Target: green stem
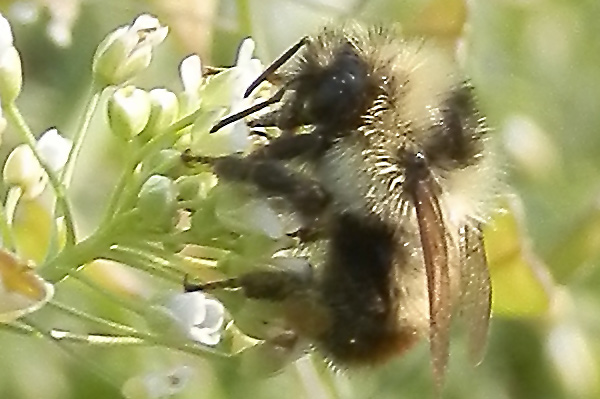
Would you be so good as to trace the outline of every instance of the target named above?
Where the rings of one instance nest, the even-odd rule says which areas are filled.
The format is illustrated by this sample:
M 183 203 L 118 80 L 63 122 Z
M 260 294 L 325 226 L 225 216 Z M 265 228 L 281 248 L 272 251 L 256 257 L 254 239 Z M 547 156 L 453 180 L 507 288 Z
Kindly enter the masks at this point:
M 120 307 L 128 310 L 142 317 L 147 313 L 147 307 L 144 307 L 144 303 L 138 301 L 130 300 L 126 297 L 115 294 L 111 291 L 102 286 L 92 279 L 87 277 L 82 273 L 74 273 L 71 277 L 83 284 L 92 290 L 118 305 Z M 131 333 L 130 331 L 126 333 Z
M 144 271 L 154 276 L 160 277 L 168 281 L 175 282 L 182 282 L 182 275 L 174 271 L 169 267 L 170 263 L 166 260 L 157 256 L 152 255 L 134 248 L 130 248 L 119 245 L 113 245 L 105 255 L 106 258 L 126 264 L 131 267 Z
M 98 87 L 97 82 L 92 82 L 90 90 L 89 100 L 86 105 L 84 114 L 80 120 L 78 127 L 73 138 L 73 145 L 69 154 L 64 168 L 60 177 L 62 184 L 67 188 L 70 186 L 73 176 L 76 163 L 82 149 L 84 140 L 88 131 L 92 118 L 98 105 L 102 89 Z
M 57 283 L 81 266 L 99 257 L 116 242 L 121 229 L 124 227 L 130 228 L 133 223 L 139 218 L 139 213 L 135 210 L 121 215 L 117 218 L 112 220 L 107 224 L 84 240 L 69 248 L 62 251 L 48 262 L 42 270 L 43 278 L 52 283 Z
M 167 348 L 198 356 L 216 361 L 226 361 L 231 355 L 223 353 L 209 347 L 203 346 L 199 344 L 191 343 L 178 339 L 177 341 L 150 334 L 143 333 L 139 333 L 128 335 L 98 335 L 76 334 L 66 331 L 58 329 L 54 329 L 47 331 L 19 321 L 7 323 L 0 323 L 0 329 L 19 334 L 39 338 L 46 338 L 58 344 L 62 342 L 82 343 L 90 345 L 111 346 L 154 346 Z M 68 347 L 61 345 L 61 348 L 81 359 L 75 352 L 71 352 Z
M 53 300 L 47 304 L 67 314 L 87 322 L 91 322 L 103 326 L 108 327 L 119 332 L 127 334 L 135 334 L 139 333 L 135 328 L 112 321 L 95 316 L 61 303 Z
M 102 226 L 110 222 L 110 221 L 115 215 L 123 196 L 124 191 L 131 179 L 134 173 L 139 157 L 127 154 L 127 159 L 125 167 L 119 179 L 115 188 L 112 193 L 104 214 L 103 221 L 99 224 Z M 128 150 L 132 150 L 132 146 L 131 142 L 127 142 Z
M 36 139 L 15 104 L 10 102 L 5 109 L 5 114 L 12 124 L 23 141 L 29 146 L 40 165 L 48 176 L 50 184 L 55 192 L 57 203 L 60 207 L 65 218 L 66 232 L 66 246 L 73 245 L 76 241 L 76 235 L 71 205 L 66 196 L 65 188 L 51 169 L 47 167 L 36 148 Z M 52 213 L 55 217 L 56 212 Z
M 122 205 L 131 199 L 134 189 L 139 189 L 139 187 L 130 187 L 130 182 L 135 170 L 137 164 L 147 157 L 159 147 L 163 146 L 163 141 L 167 140 L 175 142 L 177 138 L 176 133 L 194 123 L 200 111 L 197 111 L 175 122 L 160 133 L 153 137 L 133 156 L 129 155 L 125 169 L 120 177 L 116 187 L 111 196 L 101 225 L 108 222 L 118 212 Z M 131 142 L 127 144 L 131 147 Z

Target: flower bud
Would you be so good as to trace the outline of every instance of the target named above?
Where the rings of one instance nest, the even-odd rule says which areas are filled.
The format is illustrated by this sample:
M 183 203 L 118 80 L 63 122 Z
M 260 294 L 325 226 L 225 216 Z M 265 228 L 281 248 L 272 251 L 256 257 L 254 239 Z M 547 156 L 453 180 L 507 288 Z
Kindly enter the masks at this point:
M 194 175 L 179 177 L 175 182 L 178 188 L 179 194 L 179 198 L 185 201 L 191 201 L 199 199 L 203 199 L 207 197 L 208 193 L 217 183 L 217 177 L 212 173 L 208 172 L 205 172 Z
M 143 90 L 132 86 L 129 86 L 116 90 L 108 100 L 108 120 L 112 131 L 118 136 L 128 140 L 137 135 L 146 127 L 150 116 L 151 107 L 149 94 Z
M 13 38 L 10 25 L 6 19 L 0 13 L 0 99 L 4 105 L 11 103 L 16 99 L 20 92 L 22 87 L 22 72 L 20 54 L 13 44 Z
M 3 111 L 1 105 L 0 106 L 0 145 L 2 142 L 2 136 L 7 126 L 7 122 L 3 115 Z
M 141 211 L 145 223 L 150 226 L 164 231 L 168 231 L 174 226 L 177 209 L 177 191 L 174 182 L 170 179 L 161 175 L 152 175 L 143 185 L 138 196 L 137 209 Z
M 63 168 L 66 163 L 72 147 L 72 141 L 61 136 L 56 128 L 51 128 L 42 134 L 36 144 L 36 148 L 44 162 L 52 171 L 57 171 Z
M 172 92 L 166 89 L 160 88 L 150 90 L 149 94 L 151 107 L 151 111 L 148 123 L 148 127 L 156 131 L 159 131 L 166 128 L 176 121 L 177 115 L 178 117 L 179 108 L 177 96 Z
M 126 82 L 148 66 L 151 60 L 153 49 L 164 40 L 168 32 L 168 28 L 160 25 L 158 19 L 145 13 L 137 18 L 132 25 L 119 28 L 107 36 L 99 46 L 94 56 L 93 67 L 93 72 L 96 79 L 102 86 L 113 85 L 118 85 Z
M 23 144 L 16 147 L 9 155 L 4 166 L 3 177 L 6 184 L 11 185 L 18 186 L 22 189 L 24 197 L 30 199 L 39 196 L 44 189 L 47 182 L 47 176 L 39 163 L 35 157 L 32 150 L 27 145 Z

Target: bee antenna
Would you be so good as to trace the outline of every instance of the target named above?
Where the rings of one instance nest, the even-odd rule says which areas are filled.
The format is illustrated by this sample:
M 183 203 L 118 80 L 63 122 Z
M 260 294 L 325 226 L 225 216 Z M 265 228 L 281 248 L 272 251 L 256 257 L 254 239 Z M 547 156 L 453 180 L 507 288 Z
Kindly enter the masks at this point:
M 246 90 L 244 94 L 244 98 L 248 97 L 257 87 L 281 66 L 291 58 L 299 51 L 301 47 L 308 43 L 309 37 L 305 36 L 296 43 L 282 54 L 267 67 L 250 85 Z
M 260 110 L 280 101 L 286 91 L 286 87 L 282 87 L 281 89 L 276 92 L 273 96 L 266 100 L 250 107 L 237 113 L 232 114 L 227 117 L 222 119 L 211 128 L 210 133 L 214 133 L 223 127 L 234 122 L 244 118 Z

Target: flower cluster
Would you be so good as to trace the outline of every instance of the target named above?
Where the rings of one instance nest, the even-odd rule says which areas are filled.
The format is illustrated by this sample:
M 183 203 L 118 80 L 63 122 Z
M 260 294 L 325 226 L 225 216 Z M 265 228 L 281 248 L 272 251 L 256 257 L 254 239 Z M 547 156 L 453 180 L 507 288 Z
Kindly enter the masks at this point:
M 53 340 L 83 342 L 93 345 L 136 344 L 144 342 L 204 355 L 208 357 L 248 353 L 243 364 L 250 369 L 274 352 L 279 368 L 285 356 L 278 349 L 254 348 L 258 341 L 247 336 L 270 338 L 279 327 L 265 322 L 270 310 L 258 319 L 256 307 L 248 306 L 242 295 L 197 292 L 172 294 L 174 286 L 181 290 L 185 275 L 200 280 L 222 279 L 265 266 L 284 267 L 284 257 L 278 255 L 296 242 L 286 234 L 298 229 L 298 221 L 277 203 L 253 197 L 242 188 L 220 183 L 208 165 L 185 163 L 181 154 L 186 152 L 209 157 L 248 152 L 257 142 L 243 121 L 234 122 L 211 135 L 210 128 L 227 113 L 237 112 L 260 100 L 259 95 L 244 98 L 244 90 L 260 73 L 263 65 L 253 56 L 254 42 L 247 38 L 241 45 L 235 67 L 205 75 L 198 55 L 187 56 L 179 66 L 182 91 L 171 91 L 161 86 L 146 89 L 135 85 L 136 78 L 149 66 L 159 45 L 166 39 L 169 30 L 151 15 L 143 15 L 110 33 L 99 46 L 92 61 L 92 93 L 74 132 L 60 132 L 51 127 L 37 139 L 15 103 L 23 83 L 20 60 L 8 21 L 0 15 L 0 132 L 7 127 L 21 140 L 4 162 L 3 178 L 7 191 L 0 214 L 0 323 L 26 334 L 36 330 L 22 316 L 42 313 L 46 304 L 86 321 L 114 331 L 114 335 L 79 335 L 54 325 L 48 331 Z M 110 131 L 123 150 L 122 168 L 107 202 L 95 204 L 105 214 L 87 235 L 80 233 L 70 186 L 94 116 L 98 112 L 105 114 L 103 131 Z M 103 320 L 52 298 L 55 291 L 63 293 L 63 281 L 68 277 L 80 281 L 147 321 L 147 330 Z M 130 397 L 166 397 L 179 390 L 185 378 L 170 376 L 138 377 L 124 389 Z M 125 284 L 118 264 L 161 280 L 160 284 L 150 284 L 140 279 L 135 290 Z M 106 271 L 100 279 L 90 278 L 99 267 Z M 123 290 L 112 292 L 106 278 Z

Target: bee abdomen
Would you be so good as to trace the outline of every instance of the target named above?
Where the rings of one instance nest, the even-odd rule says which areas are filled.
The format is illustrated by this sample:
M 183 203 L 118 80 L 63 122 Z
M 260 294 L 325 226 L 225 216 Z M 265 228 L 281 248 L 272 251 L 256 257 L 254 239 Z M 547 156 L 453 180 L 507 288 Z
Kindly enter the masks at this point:
M 403 252 L 399 251 L 395 229 L 372 215 L 359 216 L 349 213 L 336 216 L 327 260 L 323 267 L 319 283 L 321 299 L 328 310 L 330 322 L 328 326 L 317 339 L 320 349 L 336 363 L 348 366 L 379 363 L 411 347 L 419 339 L 416 329 L 405 323 L 401 324 L 398 320 L 398 312 L 399 306 L 396 273 L 396 265 L 403 261 Z

